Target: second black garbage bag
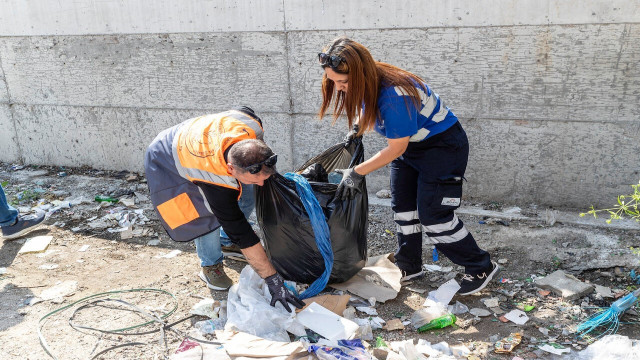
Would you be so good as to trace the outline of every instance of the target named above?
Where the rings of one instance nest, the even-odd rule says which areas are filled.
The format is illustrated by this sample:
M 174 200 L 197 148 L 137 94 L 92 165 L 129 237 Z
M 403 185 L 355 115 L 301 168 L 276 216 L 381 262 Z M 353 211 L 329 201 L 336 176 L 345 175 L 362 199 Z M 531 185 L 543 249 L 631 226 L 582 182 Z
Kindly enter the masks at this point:
M 318 249 L 313 229 L 308 215 L 296 190 L 295 183 L 279 174 L 273 174 L 262 187 L 257 187 L 256 200 L 256 209 L 258 221 L 263 232 L 265 249 L 275 268 L 285 279 L 310 284 L 323 274 L 325 268 L 322 255 Z M 331 245 L 334 255 L 334 261 L 329 283 L 345 282 L 363 268 L 367 259 L 368 200 L 365 180 L 361 186 L 361 191 L 352 199 L 343 200 L 334 198 L 338 184 L 321 181 L 308 180 L 310 185 L 323 210 L 330 232 Z M 364 150 L 361 138 L 355 138 L 347 147 L 344 142 L 334 145 L 308 161 L 295 171 L 310 179 L 320 172 L 320 179 L 324 180 L 328 174 L 331 181 L 331 173 L 336 169 L 350 168 L 364 161 Z

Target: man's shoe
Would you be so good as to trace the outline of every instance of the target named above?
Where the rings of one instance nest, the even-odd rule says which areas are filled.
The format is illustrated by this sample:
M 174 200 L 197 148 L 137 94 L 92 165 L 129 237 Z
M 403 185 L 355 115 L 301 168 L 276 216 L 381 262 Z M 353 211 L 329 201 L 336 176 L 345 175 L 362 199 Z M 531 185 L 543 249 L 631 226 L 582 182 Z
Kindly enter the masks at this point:
M 2 238 L 8 240 L 15 239 L 24 235 L 32 231 L 37 229 L 41 225 L 45 218 L 44 212 L 41 212 L 35 215 L 24 217 L 18 217 L 16 223 L 12 225 L 8 226 L 4 226 L 1 228 L 2 232 Z
M 402 270 L 401 269 L 402 277 L 400 280 L 401 283 L 408 282 L 408 281 L 422 277 L 425 273 L 424 274 L 424 270 L 421 269 L 419 272 L 408 274 L 406 271 Z
M 496 273 L 498 272 L 499 268 L 498 264 L 492 261 L 491 263 L 491 267 L 487 269 L 479 274 L 475 275 L 466 274 L 462 277 L 458 294 L 463 295 L 470 295 L 478 292 L 485 288 L 486 286 Z
M 215 290 L 227 290 L 233 285 L 233 281 L 228 277 L 224 271 L 224 267 L 222 263 L 220 263 L 215 265 L 202 267 L 202 271 L 199 273 L 199 277 L 206 283 L 208 288 Z
M 222 245 L 221 247 L 223 256 L 226 257 L 235 257 L 243 259 L 245 259 L 244 255 L 243 255 L 239 246 L 235 244 L 230 244 L 232 245 Z

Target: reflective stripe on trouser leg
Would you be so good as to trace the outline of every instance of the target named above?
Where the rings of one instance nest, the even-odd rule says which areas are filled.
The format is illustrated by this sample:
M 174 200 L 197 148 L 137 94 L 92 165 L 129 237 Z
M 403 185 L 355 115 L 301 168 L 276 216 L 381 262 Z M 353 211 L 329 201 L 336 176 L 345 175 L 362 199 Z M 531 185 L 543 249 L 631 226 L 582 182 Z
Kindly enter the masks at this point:
M 397 264 L 400 269 L 412 274 L 420 271 L 422 266 L 422 232 L 417 210 L 417 188 L 418 172 L 400 159 L 396 159 L 390 164 L 391 176 L 391 182 L 392 208 L 397 228 L 398 249 L 394 255 Z
M 454 214 L 452 220 L 443 223 L 423 226 L 429 241 L 435 245 L 436 249 L 442 253 L 454 263 L 465 267 L 465 272 L 474 275 L 480 273 L 490 266 L 490 257 L 487 252 L 479 248 L 474 238 L 468 231 L 461 220 Z

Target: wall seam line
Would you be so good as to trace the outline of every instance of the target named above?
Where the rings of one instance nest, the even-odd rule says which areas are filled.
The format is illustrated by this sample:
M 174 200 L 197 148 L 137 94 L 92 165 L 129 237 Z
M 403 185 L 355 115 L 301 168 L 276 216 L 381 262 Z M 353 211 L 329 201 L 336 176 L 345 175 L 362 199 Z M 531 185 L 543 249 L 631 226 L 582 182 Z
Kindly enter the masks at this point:
M 20 163 L 24 163 L 23 153 L 20 142 L 18 141 L 18 137 L 17 126 L 15 117 L 14 112 L 14 105 L 12 101 L 6 74 L 4 71 L 3 62 L 1 54 L 0 55 L 0 73 L 2 73 L 6 91 L 7 97 L 7 103 L 9 110 L 10 121 L 13 127 L 14 141 L 17 147 L 18 158 Z
M 285 45 L 285 54 L 287 66 L 287 94 L 289 105 L 287 113 L 290 125 L 289 144 L 289 149 L 291 152 L 291 167 L 295 170 L 295 155 L 294 148 L 295 128 L 292 115 L 294 110 L 293 103 L 291 84 L 291 61 L 290 54 L 289 33 L 287 29 L 287 20 L 286 1 L 282 0 L 283 18 L 283 26 Z

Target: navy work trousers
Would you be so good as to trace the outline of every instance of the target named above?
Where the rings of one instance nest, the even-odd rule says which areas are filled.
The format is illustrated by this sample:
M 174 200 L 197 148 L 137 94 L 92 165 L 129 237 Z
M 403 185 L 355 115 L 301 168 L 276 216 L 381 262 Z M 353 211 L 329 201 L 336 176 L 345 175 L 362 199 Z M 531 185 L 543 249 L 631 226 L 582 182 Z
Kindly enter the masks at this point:
M 472 275 L 477 275 L 491 266 L 490 255 L 485 251 L 479 248 L 475 240 L 454 212 L 459 207 L 462 194 L 462 184 L 468 160 L 469 146 L 466 134 L 459 122 L 444 132 L 418 143 L 410 143 L 405 153 L 390 164 L 391 176 L 392 207 L 397 228 L 398 248 L 395 257 L 398 266 L 408 274 L 419 272 L 422 266 L 422 232 L 424 231 L 431 243 L 435 244 L 436 249 L 447 257 L 454 263 L 465 267 L 465 272 Z

